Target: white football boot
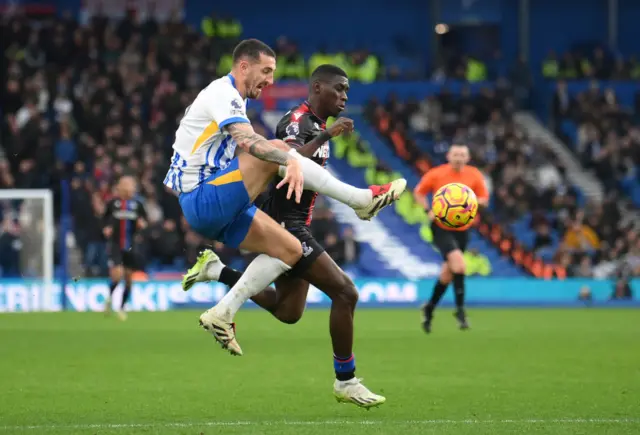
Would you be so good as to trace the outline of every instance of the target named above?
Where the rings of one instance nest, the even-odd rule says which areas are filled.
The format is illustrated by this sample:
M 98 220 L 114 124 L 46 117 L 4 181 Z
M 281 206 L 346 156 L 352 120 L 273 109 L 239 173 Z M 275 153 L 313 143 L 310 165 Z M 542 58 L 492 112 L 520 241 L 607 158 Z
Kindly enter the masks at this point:
M 202 314 L 199 321 L 201 327 L 212 334 L 215 339 L 222 347 L 234 356 L 240 356 L 243 354 L 242 350 L 235 337 L 235 323 L 224 320 L 215 313 L 213 307 Z
M 352 403 L 362 408 L 366 409 L 379 406 L 386 402 L 386 398 L 372 392 L 361 383 L 362 379 L 354 378 L 347 381 L 342 381 L 336 380 L 334 383 L 334 395 L 337 401 L 343 403 Z

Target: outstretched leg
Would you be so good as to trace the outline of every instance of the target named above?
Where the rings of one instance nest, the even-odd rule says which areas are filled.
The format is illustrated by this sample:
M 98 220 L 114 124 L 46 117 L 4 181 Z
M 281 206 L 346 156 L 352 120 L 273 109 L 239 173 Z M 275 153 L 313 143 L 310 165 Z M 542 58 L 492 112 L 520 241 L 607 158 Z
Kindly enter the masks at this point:
M 381 210 L 399 198 L 406 188 L 406 180 L 399 179 L 382 186 L 371 186 L 366 189 L 357 188 L 341 181 L 335 177 L 328 171 L 313 161 L 296 153 L 294 155 L 300 160 L 304 177 L 304 186 L 306 190 L 311 190 L 326 195 L 352 207 L 361 219 L 369 220 Z M 284 175 L 286 168 L 275 164 L 260 160 L 248 154 L 244 153 L 238 156 L 239 166 L 246 189 L 252 202 L 262 192 L 277 174 Z M 281 149 L 293 152 L 283 141 L 275 140 L 271 144 Z

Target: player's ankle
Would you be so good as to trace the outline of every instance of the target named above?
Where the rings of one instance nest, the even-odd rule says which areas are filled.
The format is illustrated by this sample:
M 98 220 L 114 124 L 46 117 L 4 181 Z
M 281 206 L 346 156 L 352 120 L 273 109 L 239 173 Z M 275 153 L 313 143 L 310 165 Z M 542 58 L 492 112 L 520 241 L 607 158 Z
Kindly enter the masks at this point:
M 346 382 L 351 380 L 355 378 L 355 371 L 351 371 L 353 372 L 335 372 L 336 376 L 336 380 L 340 382 Z
M 233 322 L 233 317 L 231 311 L 228 307 L 220 306 L 220 304 L 218 304 L 210 309 L 209 312 L 219 319 L 230 323 Z
M 352 352 L 352 354 L 346 357 L 342 357 L 334 355 L 334 370 L 336 375 L 336 379 L 342 382 L 347 381 L 355 377 L 355 357 Z
M 220 262 L 211 263 L 206 265 L 204 269 L 204 279 L 212 281 L 218 281 L 221 275 L 222 271 L 226 266 Z
M 242 276 L 242 272 L 237 271 L 225 265 L 220 272 L 220 274 L 217 280 L 218 281 L 232 288 L 239 280 Z

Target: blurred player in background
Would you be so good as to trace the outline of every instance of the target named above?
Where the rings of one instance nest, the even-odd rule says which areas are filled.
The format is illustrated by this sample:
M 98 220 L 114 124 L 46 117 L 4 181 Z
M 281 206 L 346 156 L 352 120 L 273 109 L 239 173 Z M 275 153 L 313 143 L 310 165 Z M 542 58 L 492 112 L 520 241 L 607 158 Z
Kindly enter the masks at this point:
M 123 320 L 127 319 L 124 307 L 131 293 L 133 274 L 137 268 L 138 262 L 132 247 L 134 237 L 138 231 L 143 230 L 147 227 L 147 219 L 145 210 L 142 202 L 134 198 L 137 188 L 136 180 L 131 176 L 123 176 L 119 179 L 116 189 L 116 196 L 110 200 L 106 207 L 104 221 L 103 233 L 107 241 L 107 249 L 110 280 L 110 293 L 105 306 L 105 312 L 111 312 L 112 298 L 116 286 L 124 279 L 125 285 L 120 308 L 118 315 Z
M 282 322 L 290 324 L 296 323 L 303 315 L 310 283 L 331 297 L 330 330 L 333 347 L 335 376 L 334 393 L 338 400 L 352 403 L 367 408 L 382 404 L 386 399 L 369 391 L 355 376 L 355 359 L 353 353 L 353 320 L 358 294 L 353 282 L 325 251 L 312 235 L 309 226 L 311 222 L 317 192 L 305 189 L 299 203 L 287 199 L 286 192 L 275 188 L 275 183 L 268 192 L 266 200 L 260 208 L 302 243 L 303 256 L 289 273 L 278 278 L 275 283 L 275 289 L 269 287 L 251 299 Z M 346 73 L 338 67 L 331 65 L 321 65 L 312 73 L 308 100 L 286 113 L 277 126 L 276 137 L 283 140 L 300 154 L 325 167 L 330 154 L 329 139 L 353 131 L 353 121 L 346 118 L 339 118 L 326 130 L 326 120 L 330 117 L 337 117 L 345 108 L 349 83 Z M 197 263 L 186 273 L 182 286 L 186 291 L 197 281 L 219 281 L 231 287 L 240 280 L 242 273 L 224 265 L 213 251 L 207 250 L 200 255 Z M 381 186 L 371 186 L 374 194 L 380 190 Z
M 246 113 L 247 99 L 259 97 L 263 88 L 272 84 L 276 65 L 275 54 L 269 46 L 253 38 L 239 43 L 234 50 L 232 70 L 229 74 L 212 82 L 201 91 L 185 112 L 178 128 L 173 146 L 174 152 L 164 184 L 177 192 L 183 213 L 190 227 L 206 238 L 220 241 L 229 246 L 261 254 L 254 259 L 231 290 L 213 307 L 200 315 L 200 324 L 232 355 L 242 355 L 242 350 L 236 339 L 234 317 L 243 304 L 292 268 L 303 255 L 303 248 L 299 240 L 254 205 L 255 198 L 265 190 L 276 175 L 284 177 L 277 188 L 288 185 L 286 197 L 300 203 L 303 188 L 321 192 L 352 207 L 361 219 L 371 219 L 384 207 L 392 203 L 404 190 L 407 182 L 403 179 L 372 189 L 360 189 L 341 182 L 316 163 L 301 155 L 281 140 L 269 141 L 254 131 Z M 235 153 L 238 146 L 243 152 L 236 157 Z
M 431 228 L 433 235 L 433 243 L 439 250 L 444 260 L 439 279 L 435 285 L 431 298 L 423 307 L 423 327 L 426 332 L 430 333 L 434 310 L 444 294 L 449 284 L 453 281 L 456 309 L 455 316 L 462 330 L 469 328 L 464 308 L 465 290 L 465 275 L 466 269 L 463 255 L 469 240 L 469 228 L 462 228 L 458 230 L 446 229 L 437 222 L 425 196 L 434 193 L 443 186 L 450 183 L 461 183 L 466 185 L 474 191 L 477 197 L 479 206 L 485 207 L 488 203 L 489 197 L 483 174 L 476 168 L 468 165 L 470 154 L 467 145 L 453 144 L 447 152 L 447 164 L 441 165 L 430 170 L 425 174 L 414 190 L 414 196 L 416 200 L 428 213 L 431 223 Z

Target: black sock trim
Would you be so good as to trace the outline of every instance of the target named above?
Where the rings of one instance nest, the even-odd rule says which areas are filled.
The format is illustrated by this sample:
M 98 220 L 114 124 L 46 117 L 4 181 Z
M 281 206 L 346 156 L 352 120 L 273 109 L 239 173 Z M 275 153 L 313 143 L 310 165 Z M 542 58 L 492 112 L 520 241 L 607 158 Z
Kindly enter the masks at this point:
M 222 271 L 219 278 L 219 282 L 220 282 L 232 288 L 239 280 L 242 275 L 242 272 L 238 271 L 227 266 L 225 266 Z
M 346 372 L 335 372 L 336 374 L 336 379 L 340 381 L 347 381 L 351 379 L 355 378 L 355 369 L 354 371 Z

